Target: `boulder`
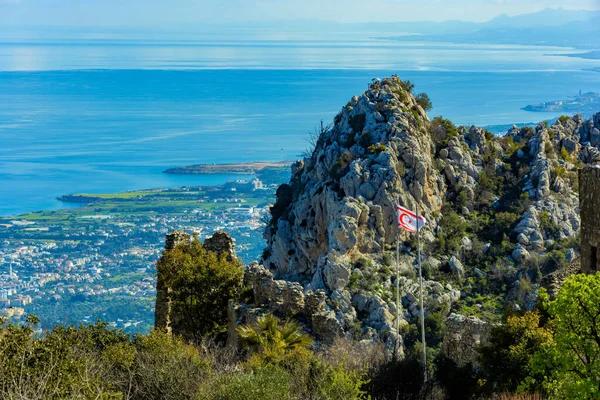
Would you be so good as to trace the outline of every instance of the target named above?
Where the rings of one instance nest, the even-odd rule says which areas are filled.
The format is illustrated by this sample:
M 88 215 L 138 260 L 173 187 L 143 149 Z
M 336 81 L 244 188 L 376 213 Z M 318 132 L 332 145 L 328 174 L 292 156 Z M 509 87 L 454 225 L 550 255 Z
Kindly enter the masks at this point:
M 453 273 L 457 275 L 459 278 L 463 278 L 465 273 L 463 264 L 458 259 L 456 256 L 452 256 L 448 262 L 449 266 Z

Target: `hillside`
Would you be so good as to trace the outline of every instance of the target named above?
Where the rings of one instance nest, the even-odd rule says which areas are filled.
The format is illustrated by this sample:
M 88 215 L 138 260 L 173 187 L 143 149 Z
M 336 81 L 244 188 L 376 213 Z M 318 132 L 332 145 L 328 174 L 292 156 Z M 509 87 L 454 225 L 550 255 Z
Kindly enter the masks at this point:
M 505 308 L 521 309 L 530 307 L 542 277 L 561 268 L 578 257 L 578 232 L 580 224 L 578 209 L 577 167 L 600 156 L 600 113 L 585 122 L 580 116 L 562 117 L 552 126 L 541 123 L 534 129 L 513 127 L 502 138 L 476 127 L 455 127 L 451 122 L 440 117 L 430 120 L 411 92 L 411 85 L 395 76 L 372 84 L 368 91 L 351 99 L 341 110 L 330 127 L 323 129 L 310 156 L 293 165 L 291 182 L 279 188 L 270 223 L 264 234 L 268 244 L 263 254 L 262 265 L 252 264 L 247 269 L 246 279 L 254 288 L 255 305 L 279 314 L 300 316 L 319 338 L 326 340 L 343 332 L 362 339 L 395 337 L 395 309 L 394 256 L 397 236 L 401 239 L 401 333 L 406 344 L 413 343 L 418 309 L 415 258 L 416 240 L 396 228 L 396 203 L 414 209 L 415 201 L 428 222 L 421 234 L 426 294 L 427 324 L 443 320 L 452 312 L 474 315 L 488 321 L 499 321 Z M 433 333 L 432 344 L 442 339 Z

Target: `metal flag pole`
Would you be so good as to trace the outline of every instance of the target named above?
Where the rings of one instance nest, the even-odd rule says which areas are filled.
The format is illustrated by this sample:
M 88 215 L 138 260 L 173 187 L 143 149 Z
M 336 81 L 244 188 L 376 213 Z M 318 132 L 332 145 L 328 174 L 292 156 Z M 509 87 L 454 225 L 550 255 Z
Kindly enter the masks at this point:
M 396 330 L 395 359 L 398 359 L 399 352 L 399 348 L 400 344 L 399 341 L 400 333 L 399 335 L 400 311 L 400 307 L 399 284 L 399 258 L 400 236 L 400 229 L 398 229 L 397 237 L 396 256 Z
M 419 274 L 420 288 L 420 312 L 421 334 L 423 349 L 424 380 L 426 382 L 428 378 L 427 367 L 427 355 L 425 333 L 424 315 L 423 294 L 423 287 L 422 266 L 421 262 L 420 239 L 419 214 L 419 206 L 417 201 L 416 203 L 416 208 L 417 248 L 417 254 Z

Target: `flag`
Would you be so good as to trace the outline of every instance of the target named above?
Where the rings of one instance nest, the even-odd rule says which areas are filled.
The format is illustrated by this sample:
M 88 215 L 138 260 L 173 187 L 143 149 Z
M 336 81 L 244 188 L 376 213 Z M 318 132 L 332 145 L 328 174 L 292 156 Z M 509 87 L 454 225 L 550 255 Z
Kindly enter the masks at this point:
M 426 219 L 420 215 L 418 216 L 413 212 L 401 206 L 397 206 L 398 216 L 398 226 L 408 231 L 413 233 L 417 232 L 417 228 L 420 231 L 426 222 Z

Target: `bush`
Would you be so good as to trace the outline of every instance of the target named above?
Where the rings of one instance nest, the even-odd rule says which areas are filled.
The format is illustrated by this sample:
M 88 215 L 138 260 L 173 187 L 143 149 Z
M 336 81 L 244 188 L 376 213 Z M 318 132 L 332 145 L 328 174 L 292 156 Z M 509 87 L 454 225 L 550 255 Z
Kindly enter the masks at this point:
M 435 378 L 444 390 L 446 400 L 460 400 L 472 398 L 479 389 L 479 376 L 476 371 L 470 363 L 463 366 L 459 366 L 451 359 L 445 356 L 441 355 L 435 359 Z
M 377 154 L 377 155 L 386 150 L 388 148 L 384 145 L 382 144 L 378 144 L 376 145 L 370 145 L 368 148 L 368 153 L 371 154 Z
M 228 321 L 227 317 L 229 300 L 233 299 L 241 285 L 243 276 L 242 263 L 237 259 L 230 259 L 229 254 L 206 251 L 195 235 L 193 242 L 189 244 L 180 244 L 173 249 L 164 253 L 157 263 L 158 276 L 163 280 L 163 286 L 170 289 L 169 297 L 171 302 L 171 325 L 173 332 L 183 335 L 188 339 L 197 341 L 208 335 L 214 335 L 225 331 Z
M 366 117 L 364 113 L 360 113 L 362 114 L 357 114 L 349 118 L 349 124 L 351 128 L 352 128 L 354 133 L 358 133 L 362 132 L 365 126 L 366 122 Z
M 203 389 L 203 393 L 198 397 L 202 400 L 211 400 L 215 399 L 224 400 L 291 400 L 297 398 L 292 390 L 292 378 L 289 373 L 282 368 L 274 365 L 268 365 L 250 371 L 231 373 L 214 377 L 215 381 L 209 386 Z
M 18 327 L 11 325 L 0 330 L 0 351 L 2 355 L 2 361 L 0 365 L 0 386 L 3 398 L 12 399 L 56 400 L 68 398 L 89 398 L 118 399 L 118 395 L 102 377 L 102 369 L 97 357 L 89 357 L 90 350 L 79 346 L 77 331 L 73 327 L 54 329 L 41 339 L 33 339 L 33 329 L 28 325 Z
M 147 335 L 136 336 L 132 345 L 121 344 L 108 348 L 104 355 L 108 365 L 113 366 L 113 372 L 110 381 L 115 383 L 120 392 L 128 394 L 128 398 L 137 400 L 154 399 L 185 399 L 194 398 L 199 391 L 204 379 L 208 376 L 209 368 L 209 363 L 202 358 L 197 348 L 165 333 L 154 331 Z
M 562 125 L 563 125 L 568 121 L 572 119 L 570 118 L 572 117 L 563 115 L 558 118 L 558 122 Z
M 449 120 L 445 119 L 441 116 L 433 118 L 430 128 L 430 132 L 433 140 L 436 145 L 441 148 L 447 145 L 448 140 L 454 137 L 458 137 L 459 132 L 456 126 Z
M 431 110 L 433 106 L 431 101 L 429 97 L 426 93 L 420 93 L 415 96 L 415 99 L 418 104 L 427 112 Z
M 539 349 L 531 363 L 533 375 L 527 380 L 533 384 L 542 383 L 553 398 L 566 399 L 597 399 L 600 395 L 600 361 L 597 356 L 600 352 L 600 339 L 598 335 L 600 328 L 600 274 L 590 275 L 583 274 L 570 276 L 563 285 L 554 301 L 549 302 L 546 295 L 544 299 L 551 318 L 551 325 L 554 333 L 553 342 Z
M 404 90 L 410 93 L 412 92 L 414 88 L 414 84 L 409 80 L 405 80 L 407 81 L 400 81 L 400 84 Z
M 363 132 L 363 133 L 359 138 L 359 143 L 363 148 L 368 149 L 368 148 L 372 143 L 372 135 L 368 132 Z
M 505 323 L 492 329 L 488 343 L 480 348 L 481 362 L 483 372 L 488 381 L 488 388 L 490 392 L 516 391 L 526 378 L 532 375 L 530 364 L 536 352 L 546 345 L 552 342 L 552 335 L 550 330 L 540 326 L 540 315 L 534 312 L 526 312 L 523 316 L 509 316 Z M 537 389 L 539 386 L 529 386 L 529 389 Z
M 562 147 L 560 153 L 562 159 L 568 162 L 571 162 L 571 155 L 565 147 Z

